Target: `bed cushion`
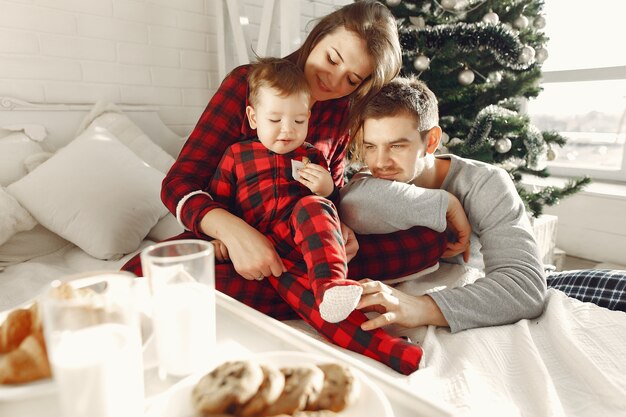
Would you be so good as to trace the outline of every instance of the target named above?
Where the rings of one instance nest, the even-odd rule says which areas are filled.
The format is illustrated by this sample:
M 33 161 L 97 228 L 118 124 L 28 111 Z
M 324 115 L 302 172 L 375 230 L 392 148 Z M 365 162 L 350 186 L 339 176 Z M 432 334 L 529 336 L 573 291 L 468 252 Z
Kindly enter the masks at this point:
M 11 131 L 4 127 L 0 127 L 0 186 L 7 186 L 12 183 L 23 177 L 27 172 L 23 162 L 29 156 L 43 151 L 41 145 L 30 138 L 27 134 L 22 131 Z
M 99 127 L 107 129 L 111 133 L 132 151 L 142 160 L 151 166 L 164 173 L 167 173 L 174 162 L 173 157 L 166 152 L 152 141 L 145 133 L 113 104 L 110 103 L 98 102 L 82 122 L 79 128 L 78 134 L 82 133 L 82 128 Z
M 6 191 L 4 187 L 0 186 L 0 216 L 0 245 L 2 245 L 10 239 L 14 235 L 19 232 L 32 229 L 37 223 L 33 217 L 22 207 L 18 201 Z
M 78 246 L 86 252 L 99 259 L 116 259 L 137 249 L 141 242 L 156 223 L 167 211 L 160 199 L 160 189 L 164 174 L 146 164 L 109 132 L 105 129 L 94 127 L 86 130 L 77 138 L 26 176 L 9 186 L 7 190 L 45 227 Z

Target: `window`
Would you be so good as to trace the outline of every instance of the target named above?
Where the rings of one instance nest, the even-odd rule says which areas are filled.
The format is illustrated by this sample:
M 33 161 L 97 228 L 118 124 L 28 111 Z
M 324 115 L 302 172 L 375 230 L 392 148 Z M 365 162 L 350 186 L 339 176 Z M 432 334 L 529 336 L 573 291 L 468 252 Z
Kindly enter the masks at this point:
M 547 24 L 545 30 L 550 40 L 547 45 L 550 56 L 543 66 L 544 77 L 542 83 L 544 90 L 537 98 L 528 102 L 527 110 L 534 124 L 542 130 L 555 130 L 562 133 L 568 140 L 566 147 L 554 149 L 556 157 L 549 165 L 552 174 L 577 176 L 587 174 L 598 180 L 626 181 L 626 55 L 620 46 L 621 40 L 626 38 L 626 27 L 622 23 L 623 15 L 615 12 L 621 9 L 623 0 L 597 0 L 593 5 L 563 0 L 549 0 L 544 7 Z

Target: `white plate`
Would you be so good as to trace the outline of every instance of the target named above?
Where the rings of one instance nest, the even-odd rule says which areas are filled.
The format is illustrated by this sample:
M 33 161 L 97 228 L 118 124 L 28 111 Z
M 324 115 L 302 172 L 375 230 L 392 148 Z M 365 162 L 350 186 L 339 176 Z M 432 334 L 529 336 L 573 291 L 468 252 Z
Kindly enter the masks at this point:
M 145 417 L 193 417 L 197 416 L 192 406 L 191 399 L 191 392 L 198 380 L 208 372 L 202 372 L 185 378 L 156 399 L 151 405 Z M 393 412 L 390 403 L 380 389 L 360 371 L 353 369 L 354 374 L 360 383 L 360 394 L 356 402 L 338 414 L 343 417 L 361 417 L 365 416 L 388 417 L 393 417 Z M 277 366 L 291 366 L 303 364 L 315 364 L 333 362 L 337 361 L 329 357 L 301 352 L 281 351 L 277 351 L 253 355 L 249 358 Z

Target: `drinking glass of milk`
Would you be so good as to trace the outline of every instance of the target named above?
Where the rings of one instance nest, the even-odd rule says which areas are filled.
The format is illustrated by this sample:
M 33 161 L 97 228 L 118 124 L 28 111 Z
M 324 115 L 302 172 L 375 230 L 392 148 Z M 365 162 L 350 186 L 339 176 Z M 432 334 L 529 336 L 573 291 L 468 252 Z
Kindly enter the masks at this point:
M 209 242 L 191 239 L 159 243 L 142 250 L 141 257 L 143 275 L 147 277 L 152 296 L 152 312 L 154 333 L 159 366 L 159 375 L 162 379 L 182 377 L 198 371 L 209 365 L 216 341 L 214 246 Z
M 142 415 L 144 410 L 144 386 L 141 338 L 138 316 L 134 308 L 132 284 L 134 278 L 129 274 L 118 272 L 98 272 L 91 274 L 84 274 L 82 278 L 52 282 L 41 298 L 44 330 L 48 353 L 59 394 L 61 411 L 64 417 L 132 417 Z

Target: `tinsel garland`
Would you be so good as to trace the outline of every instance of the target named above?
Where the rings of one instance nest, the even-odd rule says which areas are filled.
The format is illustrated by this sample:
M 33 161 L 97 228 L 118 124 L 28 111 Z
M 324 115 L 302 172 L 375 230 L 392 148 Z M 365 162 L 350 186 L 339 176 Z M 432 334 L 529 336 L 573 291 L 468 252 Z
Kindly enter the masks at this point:
M 541 131 L 533 125 L 529 125 L 524 135 L 523 142 L 527 150 L 527 168 L 534 170 L 538 170 L 542 169 L 539 165 L 539 158 L 547 152 L 547 148 Z
M 491 105 L 482 109 L 478 114 L 472 127 L 466 137 L 465 144 L 468 149 L 474 148 L 488 139 L 491 130 L 495 120 L 518 117 L 520 116 L 515 112 L 496 105 Z
M 474 53 L 480 48 L 490 52 L 499 64 L 513 70 L 526 70 L 534 64 L 534 60 L 525 63 L 519 62 L 519 56 L 524 46 L 513 31 L 501 25 L 493 25 L 481 22 L 482 23 L 457 23 L 449 25 L 439 25 L 425 28 L 405 27 L 399 29 L 401 45 L 405 55 L 409 56 L 419 50 L 420 42 L 427 48 L 435 51 L 443 48 L 446 43 L 451 43 L 464 53 Z

